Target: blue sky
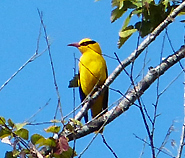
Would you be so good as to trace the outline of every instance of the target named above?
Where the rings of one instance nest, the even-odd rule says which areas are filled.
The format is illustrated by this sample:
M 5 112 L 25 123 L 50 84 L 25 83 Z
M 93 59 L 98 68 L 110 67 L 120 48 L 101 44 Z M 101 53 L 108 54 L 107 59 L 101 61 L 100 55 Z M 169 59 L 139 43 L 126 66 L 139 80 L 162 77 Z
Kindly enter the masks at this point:
M 9 0 L 0 2 L 0 64 L 0 85 L 4 84 L 7 79 L 35 53 L 39 31 L 40 21 L 37 10 L 43 11 L 43 17 L 51 45 L 51 51 L 53 59 L 57 81 L 60 93 L 63 113 L 65 116 L 73 109 L 73 90 L 68 88 L 68 82 L 73 76 L 74 60 L 73 56 L 80 57 L 80 52 L 76 49 L 67 47 L 67 44 L 80 41 L 83 38 L 88 37 L 93 39 L 100 43 L 103 53 L 113 57 L 115 51 L 118 55 L 120 60 L 124 60 L 137 46 L 137 34 L 133 35 L 125 45 L 120 49 L 117 48 L 118 33 L 123 23 L 124 17 L 112 24 L 110 18 L 112 8 L 110 2 L 102 0 L 98 2 L 82 0 L 80 1 L 39 0 L 26 0 L 22 1 L 16 0 L 12 1 Z M 28 119 L 39 110 L 40 106 L 42 108 L 51 97 L 51 100 L 47 106 L 30 121 L 37 122 L 46 122 L 52 120 L 56 111 L 57 100 L 48 53 L 47 52 L 29 64 L 0 92 L 0 115 L 7 119 L 10 118 L 16 123 L 20 123 Z M 138 107 L 132 106 L 130 109 L 105 128 L 104 134 L 109 144 L 119 157 L 139 157 L 144 143 L 134 137 L 133 133 L 142 138 L 145 139 L 147 135 L 143 123 Z M 181 127 L 183 119 L 183 75 L 181 75 L 160 98 L 158 112 L 161 114 L 157 120 L 155 138 L 155 145 L 159 147 L 168 129 L 174 120 L 175 129 L 170 138 L 166 148 L 176 154 L 177 147 L 172 148 L 170 144 L 170 140 L 174 139 L 178 145 L 181 132 Z M 113 158 L 112 154 L 104 145 L 100 136 L 98 136 L 90 147 L 82 157 L 94 158 L 102 157 Z M 181 18 L 177 18 L 173 24 L 169 26 L 168 32 L 173 45 L 176 51 L 183 44 L 184 26 L 179 22 Z M 146 74 L 148 66 L 158 66 L 164 32 L 162 33 L 148 49 L 147 60 L 149 62 L 145 70 Z M 161 77 L 159 91 L 161 91 L 182 71 L 178 64 Z M 147 90 L 142 98 L 150 114 L 152 114 L 153 108 L 152 104 L 156 102 L 156 83 Z M 124 72 L 111 84 L 111 88 L 118 89 L 122 92 L 125 93 L 130 85 L 130 80 Z M 76 151 L 79 155 L 92 138 L 94 133 L 78 140 L 76 146 Z M 30 134 L 39 133 L 43 135 L 50 136 L 43 131 L 48 125 L 43 126 L 27 126 L 26 128 L 30 129 Z M 142 68 L 145 53 L 142 54 L 135 63 L 134 74 L 136 77 L 138 73 Z M 107 64 L 110 75 L 119 63 L 115 60 L 105 57 Z M 110 91 L 109 100 L 109 105 L 112 104 L 121 97 L 117 92 Z M 163 57 L 173 54 L 166 37 L 165 42 Z M 0 157 L 3 157 L 6 150 L 12 150 L 7 144 L 0 143 Z M 40 44 L 40 53 L 46 48 L 43 32 L 42 32 Z M 151 151 L 146 145 L 144 157 L 150 157 Z M 80 101 L 78 93 L 78 89 L 76 89 L 76 105 L 79 105 Z M 166 155 L 160 153 L 159 157 L 165 157 Z M 126 69 L 130 72 L 130 66 Z

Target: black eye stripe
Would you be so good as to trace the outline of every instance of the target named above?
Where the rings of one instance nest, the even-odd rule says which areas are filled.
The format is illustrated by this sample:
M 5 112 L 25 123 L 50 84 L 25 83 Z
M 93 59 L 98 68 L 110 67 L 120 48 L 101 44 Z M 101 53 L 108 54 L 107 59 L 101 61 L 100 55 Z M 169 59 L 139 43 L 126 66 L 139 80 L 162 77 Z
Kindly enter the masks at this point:
M 96 43 L 96 41 L 85 41 L 87 42 L 83 42 L 79 45 L 82 46 L 87 46 L 87 45 Z

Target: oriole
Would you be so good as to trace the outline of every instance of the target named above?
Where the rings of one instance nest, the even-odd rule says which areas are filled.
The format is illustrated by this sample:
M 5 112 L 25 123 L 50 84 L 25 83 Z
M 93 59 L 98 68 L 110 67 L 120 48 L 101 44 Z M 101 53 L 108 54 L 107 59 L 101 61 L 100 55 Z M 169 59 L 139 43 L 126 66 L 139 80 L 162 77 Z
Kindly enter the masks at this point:
M 82 54 L 79 61 L 79 90 L 81 101 L 82 102 L 86 97 L 88 95 L 95 91 L 103 85 L 107 77 L 108 76 L 106 63 L 102 55 L 102 52 L 100 47 L 98 43 L 95 41 L 88 38 L 84 38 L 86 39 L 82 39 L 79 43 L 74 43 L 67 45 L 77 47 Z M 107 111 L 108 99 L 108 87 L 97 99 L 91 107 L 91 114 L 93 118 L 99 114 L 103 110 Z M 88 122 L 88 115 L 87 112 L 84 116 L 85 122 Z

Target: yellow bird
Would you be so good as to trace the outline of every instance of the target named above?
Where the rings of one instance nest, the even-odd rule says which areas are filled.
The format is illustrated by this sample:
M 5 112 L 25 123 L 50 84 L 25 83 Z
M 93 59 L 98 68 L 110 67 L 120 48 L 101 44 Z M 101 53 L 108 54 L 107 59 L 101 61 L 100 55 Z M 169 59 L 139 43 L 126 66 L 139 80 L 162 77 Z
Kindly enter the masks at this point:
M 100 47 L 98 43 L 95 41 L 88 38 L 84 38 L 86 39 L 82 39 L 79 43 L 74 43 L 67 45 L 77 47 L 82 54 L 80 58 L 79 65 L 79 89 L 81 101 L 82 103 L 86 96 L 88 95 L 95 91 L 103 85 L 107 77 L 108 76 L 106 63 L 102 55 L 102 52 Z M 107 111 L 108 101 L 108 87 L 97 99 L 91 107 L 91 114 L 93 118 L 95 117 L 104 110 Z M 88 122 L 88 115 L 87 112 L 84 116 L 85 122 Z

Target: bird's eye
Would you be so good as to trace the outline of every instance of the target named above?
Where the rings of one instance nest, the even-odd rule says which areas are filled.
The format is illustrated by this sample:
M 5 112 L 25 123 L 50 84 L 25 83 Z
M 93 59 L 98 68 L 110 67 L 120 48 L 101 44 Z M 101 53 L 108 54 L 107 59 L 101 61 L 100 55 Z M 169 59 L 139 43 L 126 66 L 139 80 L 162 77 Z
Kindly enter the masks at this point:
M 87 46 L 87 45 L 96 43 L 96 41 L 85 41 L 87 42 L 83 42 L 79 45 L 82 46 Z
M 87 46 L 89 44 L 86 42 L 84 42 L 79 45 L 83 46 Z

